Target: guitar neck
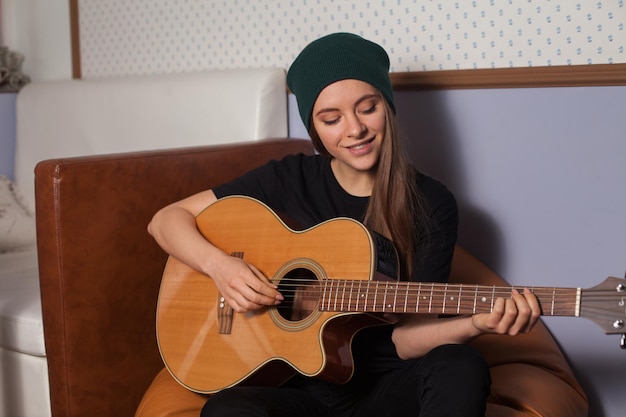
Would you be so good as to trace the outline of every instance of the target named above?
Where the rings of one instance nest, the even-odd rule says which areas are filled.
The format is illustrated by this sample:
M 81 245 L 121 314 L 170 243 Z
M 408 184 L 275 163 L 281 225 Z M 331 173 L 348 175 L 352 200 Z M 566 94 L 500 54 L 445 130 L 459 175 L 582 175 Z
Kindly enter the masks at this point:
M 451 314 L 449 315 L 488 313 L 492 311 L 495 301 L 498 297 L 509 298 L 513 287 L 458 284 L 448 284 L 423 282 L 365 281 L 359 280 L 331 280 L 321 281 L 320 311 L 362 312 Z M 581 288 L 528 287 L 538 298 L 544 316 L 580 316 L 580 308 Z

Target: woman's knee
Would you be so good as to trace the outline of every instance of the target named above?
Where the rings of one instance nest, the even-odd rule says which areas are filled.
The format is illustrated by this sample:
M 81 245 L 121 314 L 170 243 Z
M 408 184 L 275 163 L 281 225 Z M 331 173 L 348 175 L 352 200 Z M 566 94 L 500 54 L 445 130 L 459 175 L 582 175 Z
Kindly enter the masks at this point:
M 484 416 L 486 401 L 490 391 L 491 379 L 488 365 L 480 353 L 469 346 L 462 344 L 457 345 L 445 345 L 435 348 L 423 358 L 422 376 L 424 377 L 420 399 L 423 415 L 460 416 Z
M 471 385 L 476 383 L 488 391 L 491 381 L 489 367 L 482 354 L 472 347 L 465 344 L 450 344 L 440 346 L 429 352 L 424 358 L 425 362 L 430 369 L 430 373 L 438 379 L 446 380 L 446 383 Z
M 201 417 L 233 417 L 237 416 L 256 417 L 265 417 L 258 403 L 255 393 L 243 388 L 231 388 L 219 392 L 210 397 L 202 409 L 201 413 Z

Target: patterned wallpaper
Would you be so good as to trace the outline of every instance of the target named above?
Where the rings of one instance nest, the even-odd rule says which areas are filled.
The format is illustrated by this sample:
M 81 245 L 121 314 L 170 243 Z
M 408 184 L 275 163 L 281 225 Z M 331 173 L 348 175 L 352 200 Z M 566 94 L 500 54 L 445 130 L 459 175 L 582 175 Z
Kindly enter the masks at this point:
M 256 67 L 288 67 L 301 49 L 313 39 L 330 32 L 345 31 L 359 34 L 383 45 L 391 57 L 393 71 L 425 71 L 455 69 L 626 63 L 626 44 L 624 0 L 288 0 L 79 0 L 79 11 L 82 76 L 88 78 L 121 75 L 184 72 L 209 69 L 230 69 Z

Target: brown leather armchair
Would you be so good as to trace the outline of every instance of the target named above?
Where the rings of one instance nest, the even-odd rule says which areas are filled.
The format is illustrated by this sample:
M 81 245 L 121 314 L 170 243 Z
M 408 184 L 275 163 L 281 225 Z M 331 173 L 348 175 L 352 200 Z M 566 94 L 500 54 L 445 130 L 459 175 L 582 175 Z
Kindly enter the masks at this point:
M 289 153 L 313 151 L 309 140 L 282 139 L 242 144 L 50 160 L 37 164 L 35 175 L 38 245 L 44 328 L 49 370 L 52 412 L 55 417 L 88 416 L 197 416 L 206 398 L 182 388 L 163 367 L 156 342 L 155 327 L 156 303 L 162 274 L 167 257 L 146 232 L 147 223 L 158 209 L 175 200 L 226 181 L 266 161 Z M 516 337 L 493 336 L 477 338 L 473 343 L 485 353 L 493 373 L 493 387 L 487 416 L 587 416 L 587 404 L 585 396 L 557 345 L 542 324 L 530 334 Z M 452 280 L 473 283 L 502 283 L 499 277 L 461 248 L 455 253 Z

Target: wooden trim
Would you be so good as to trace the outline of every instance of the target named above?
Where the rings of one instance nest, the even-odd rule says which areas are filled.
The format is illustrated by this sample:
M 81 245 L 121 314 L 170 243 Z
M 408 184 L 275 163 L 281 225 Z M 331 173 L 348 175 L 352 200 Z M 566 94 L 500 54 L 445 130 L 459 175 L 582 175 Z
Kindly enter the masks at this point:
M 454 89 L 520 88 L 541 87 L 587 86 L 603 86 L 626 85 L 626 64 L 596 64 L 590 65 L 536 67 L 521 67 L 515 68 L 452 70 L 413 72 L 391 73 L 392 86 L 396 90 Z
M 82 76 L 81 66 L 80 43 L 79 18 L 79 0 L 69 0 L 70 26 L 71 34 L 70 32 L 71 40 L 72 64 L 72 77 L 79 80 Z

